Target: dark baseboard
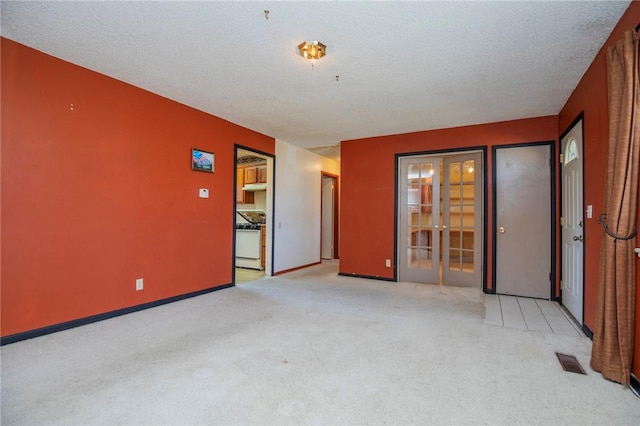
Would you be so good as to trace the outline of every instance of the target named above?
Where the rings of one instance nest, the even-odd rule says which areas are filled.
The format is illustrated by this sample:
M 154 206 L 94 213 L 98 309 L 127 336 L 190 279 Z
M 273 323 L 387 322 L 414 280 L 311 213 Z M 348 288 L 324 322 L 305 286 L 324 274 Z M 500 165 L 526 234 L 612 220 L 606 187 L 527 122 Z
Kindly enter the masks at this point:
M 273 275 L 276 276 L 287 273 L 299 270 L 313 266 L 321 264 L 321 261 L 317 262 L 316 262 L 288 269 L 275 272 Z
M 636 395 L 640 397 L 640 379 L 639 379 L 632 373 L 631 372 L 630 379 L 630 387 L 635 394 Z
M 593 340 L 593 333 L 584 323 L 581 328 L 584 333 L 589 339 Z
M 234 286 L 233 284 L 226 284 L 224 285 L 210 288 L 189 293 L 125 308 L 57 324 L 6 336 L 0 338 L 0 346 L 9 344 L 77 327 L 139 311 L 178 301 L 198 296 Z
M 352 273 L 347 273 L 339 272 L 338 275 L 342 276 L 359 278 L 372 279 L 376 280 L 385 281 L 395 282 L 396 280 L 393 278 L 384 277 L 376 276 L 364 275 Z

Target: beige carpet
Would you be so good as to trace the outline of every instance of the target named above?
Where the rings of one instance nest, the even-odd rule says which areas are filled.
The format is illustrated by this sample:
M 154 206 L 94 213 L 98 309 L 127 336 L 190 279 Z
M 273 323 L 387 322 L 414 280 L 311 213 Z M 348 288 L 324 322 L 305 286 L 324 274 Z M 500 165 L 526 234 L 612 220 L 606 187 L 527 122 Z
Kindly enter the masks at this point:
M 484 296 L 479 290 L 376 281 L 338 276 L 335 262 L 276 277 L 259 279 L 236 287 L 67 331 L 2 347 L 1 420 L 3 425 L 63 424 L 67 425 L 210 424 L 481 424 L 526 425 L 640 424 L 640 402 L 629 389 L 603 379 L 587 367 L 591 343 L 587 338 L 484 325 Z M 589 373 L 585 376 L 562 371 L 554 351 L 575 355 Z

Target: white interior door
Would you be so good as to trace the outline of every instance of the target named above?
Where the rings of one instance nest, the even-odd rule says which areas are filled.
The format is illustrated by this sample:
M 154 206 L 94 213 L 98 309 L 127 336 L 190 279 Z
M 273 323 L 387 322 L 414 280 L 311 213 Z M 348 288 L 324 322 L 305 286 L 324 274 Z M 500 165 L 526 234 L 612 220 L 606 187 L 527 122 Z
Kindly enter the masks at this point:
M 494 151 L 495 175 L 494 193 L 496 205 L 495 216 L 496 220 L 495 257 L 495 286 L 498 293 L 546 299 L 551 298 L 551 162 L 549 145 L 498 148 Z
M 322 203 L 321 242 L 321 259 L 334 259 L 334 201 L 335 179 L 327 176 L 322 176 Z
M 582 120 L 579 120 L 561 140 L 562 166 L 562 302 L 577 321 L 582 325 L 583 317 L 583 274 L 584 250 L 583 241 L 584 237 L 583 196 L 583 149 Z
M 441 157 L 407 157 L 399 160 L 399 211 L 398 271 L 400 280 L 424 283 L 439 283 L 440 267 L 440 233 L 438 229 L 439 224 L 440 200 L 440 167 Z

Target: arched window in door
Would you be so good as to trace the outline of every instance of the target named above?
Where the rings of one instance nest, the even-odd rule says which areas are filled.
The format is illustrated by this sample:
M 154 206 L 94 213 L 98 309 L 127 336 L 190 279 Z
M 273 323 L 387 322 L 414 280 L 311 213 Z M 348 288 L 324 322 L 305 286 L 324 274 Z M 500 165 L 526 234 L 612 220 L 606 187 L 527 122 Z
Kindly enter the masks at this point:
M 573 138 L 568 141 L 568 142 L 565 148 L 564 159 L 563 165 L 567 165 L 568 164 L 572 161 L 578 158 L 578 151 L 576 143 L 576 140 Z

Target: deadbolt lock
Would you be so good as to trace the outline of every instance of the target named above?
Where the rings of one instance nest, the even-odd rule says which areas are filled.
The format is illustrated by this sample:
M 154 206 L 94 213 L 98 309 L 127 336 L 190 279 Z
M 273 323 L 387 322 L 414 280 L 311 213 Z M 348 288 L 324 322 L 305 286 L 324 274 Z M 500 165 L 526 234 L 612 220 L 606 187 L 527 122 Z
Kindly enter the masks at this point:
M 506 232 L 504 227 L 500 226 L 502 227 L 499 227 L 498 232 L 502 234 L 504 234 Z

